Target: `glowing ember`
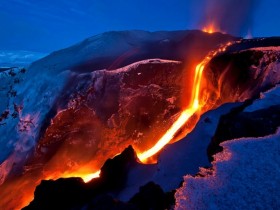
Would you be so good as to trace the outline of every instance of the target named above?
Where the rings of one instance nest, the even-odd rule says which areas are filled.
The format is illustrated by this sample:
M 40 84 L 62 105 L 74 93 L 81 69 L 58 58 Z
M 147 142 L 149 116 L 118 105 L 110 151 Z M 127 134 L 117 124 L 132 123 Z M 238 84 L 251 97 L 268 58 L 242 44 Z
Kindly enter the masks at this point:
M 73 175 L 74 174 L 70 174 L 66 176 L 64 176 L 65 178 L 72 177 L 80 177 L 85 181 L 83 182 L 88 182 L 95 178 L 98 178 L 100 176 L 100 172 L 102 171 L 98 170 L 97 172 L 89 174 L 80 174 L 76 173 Z

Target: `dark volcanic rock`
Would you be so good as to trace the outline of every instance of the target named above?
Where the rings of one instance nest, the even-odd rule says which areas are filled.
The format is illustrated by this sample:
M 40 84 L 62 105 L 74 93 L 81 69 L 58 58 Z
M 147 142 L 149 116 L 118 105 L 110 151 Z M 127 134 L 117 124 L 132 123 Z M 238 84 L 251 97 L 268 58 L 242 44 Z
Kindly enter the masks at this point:
M 78 170 L 67 163 L 71 160 L 80 167 L 92 161 L 92 157 L 96 157 L 94 161 L 95 170 L 99 169 L 107 159 L 124 150 L 128 145 L 132 145 L 137 151 L 141 151 L 153 145 L 164 132 L 173 122 L 173 117 L 181 110 L 182 92 L 182 80 L 183 65 L 179 62 L 154 59 L 136 63 L 124 68 L 114 71 L 96 71 L 92 73 L 74 74 L 69 85 L 65 90 L 62 96 L 63 102 L 68 102 L 65 108 L 54 117 L 39 141 L 34 155 L 30 157 L 26 167 L 29 168 L 33 165 L 46 165 L 51 158 L 52 160 L 52 169 L 63 172 L 63 170 Z M 64 153 L 56 152 L 63 149 Z
M 147 210 L 151 209 L 158 210 L 162 210 L 166 209 L 175 203 L 174 198 L 174 192 L 170 193 L 164 193 L 160 186 L 151 182 L 140 188 L 140 192 L 135 195 L 128 203 L 121 202 L 113 198 L 113 194 L 118 192 L 123 186 L 126 180 L 128 170 L 137 165 L 138 157 L 137 159 L 136 154 L 131 146 L 129 146 L 119 155 L 112 159 L 107 160 L 103 167 L 101 169 L 100 178 L 94 179 L 88 183 L 86 183 L 80 178 L 63 178 L 56 180 L 43 180 L 40 185 L 36 189 L 34 195 L 34 200 L 26 207 L 22 210 L 47 210 L 51 209 L 68 210 L 78 209 L 95 210 Z
M 118 155 L 112 159 L 108 159 L 102 167 L 101 169 L 100 178 L 108 190 L 109 189 L 119 190 L 123 185 L 126 180 L 127 176 L 127 171 L 138 163 L 138 158 L 135 152 L 131 146 L 130 146 L 122 152 L 121 155 Z M 94 181 L 93 179 L 93 183 L 94 185 Z
M 244 101 L 248 99 L 257 98 L 259 97 L 260 92 L 265 91 L 273 87 L 280 82 L 280 74 L 278 72 L 280 61 L 280 48 L 275 48 L 272 47 L 268 48 L 253 48 L 241 51 L 236 51 L 232 52 L 231 49 L 213 58 L 206 67 L 205 74 L 208 79 L 208 88 L 212 90 L 212 94 L 218 96 L 219 100 L 218 104 L 227 102 Z M 237 44 L 237 46 L 242 46 L 242 43 Z M 258 41 L 252 42 L 257 45 Z
M 174 192 L 166 193 L 162 190 L 160 186 L 152 182 L 150 182 L 145 185 L 141 187 L 140 186 L 140 191 L 130 199 L 129 203 L 131 203 L 138 207 L 139 209 L 143 210 L 147 210 L 151 209 L 156 210 L 170 209 L 172 204 L 173 206 L 175 203 L 174 195 L 175 191 Z
M 242 109 L 235 109 L 228 114 L 224 115 L 221 117 L 216 131 L 214 135 L 208 148 L 208 156 L 210 160 L 213 160 L 212 156 L 217 153 L 222 151 L 222 147 L 218 145 L 225 141 L 245 137 L 263 137 L 275 133 L 277 129 L 280 125 L 280 105 L 276 105 L 265 109 L 261 109 L 253 112 L 243 112 Z
M 62 179 L 54 180 L 49 180 L 47 181 L 43 180 L 40 185 L 36 189 L 34 195 L 34 200 L 26 207 L 22 210 L 40 210 L 59 209 L 63 210 L 70 209 L 77 209 L 89 199 L 89 194 L 85 184 L 81 178 L 72 178 Z
M 36 189 L 34 195 L 34 199 L 29 206 L 25 207 L 24 210 L 41 210 L 58 209 L 62 210 L 79 209 L 88 203 L 96 197 L 108 193 L 116 192 L 125 182 L 126 176 L 128 169 L 137 163 L 137 158 L 133 149 L 130 145 L 128 148 L 124 150 L 121 154 L 112 159 L 107 160 L 103 167 L 101 169 L 100 178 L 94 179 L 88 183 L 84 183 L 81 178 L 67 178 L 63 179 L 42 181 L 40 185 Z
M 97 196 L 88 204 L 84 206 L 87 206 L 83 209 L 88 210 L 139 210 L 139 208 L 132 204 L 122 202 L 115 199 L 112 196 L 108 195 L 99 195 L 101 196 Z

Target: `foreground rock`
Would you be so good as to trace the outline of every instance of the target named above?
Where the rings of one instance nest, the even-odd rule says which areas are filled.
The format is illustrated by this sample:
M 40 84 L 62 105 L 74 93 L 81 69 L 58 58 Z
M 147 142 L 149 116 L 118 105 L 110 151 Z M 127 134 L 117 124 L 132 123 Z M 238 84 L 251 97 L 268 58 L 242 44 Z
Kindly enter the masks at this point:
M 100 178 L 94 179 L 88 183 L 84 183 L 82 179 L 78 178 L 70 178 L 54 180 L 42 181 L 40 185 L 36 188 L 34 195 L 35 195 L 34 200 L 26 207 L 22 210 L 37 210 L 58 209 L 62 210 L 79 209 L 105 209 L 109 210 L 118 209 L 155 209 L 162 210 L 171 206 L 174 202 L 173 195 L 165 194 L 159 186 L 149 182 L 146 186 L 141 187 L 139 192 L 127 203 L 124 203 L 113 198 L 112 196 L 118 193 L 123 186 L 126 180 L 128 170 L 134 167 L 138 164 L 138 160 L 136 154 L 131 146 L 130 146 L 119 155 L 112 159 L 107 160 L 101 169 Z
M 280 89 L 278 84 L 276 87 L 264 93 L 261 93 L 261 98 L 255 101 L 250 100 L 233 110 L 229 113 L 221 117 L 216 131 L 208 147 L 208 155 L 210 160 L 212 160 L 212 156 L 217 153 L 222 151 L 222 147 L 218 145 L 226 140 L 236 139 L 244 137 L 263 137 L 275 133 L 280 125 Z

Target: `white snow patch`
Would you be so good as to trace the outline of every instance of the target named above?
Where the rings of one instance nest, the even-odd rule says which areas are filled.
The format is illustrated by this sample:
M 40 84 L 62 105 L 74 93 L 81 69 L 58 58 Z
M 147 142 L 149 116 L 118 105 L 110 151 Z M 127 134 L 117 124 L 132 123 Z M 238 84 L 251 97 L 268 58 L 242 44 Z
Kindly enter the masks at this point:
M 246 138 L 224 142 L 222 144 L 224 151 L 216 155 L 213 164 L 214 174 L 203 177 L 193 177 L 188 175 L 184 177 L 184 183 L 182 187 L 178 189 L 175 195 L 176 199 L 176 210 L 195 209 L 280 209 L 280 191 L 279 187 L 280 179 L 279 172 L 280 174 L 280 128 L 276 134 L 260 138 Z

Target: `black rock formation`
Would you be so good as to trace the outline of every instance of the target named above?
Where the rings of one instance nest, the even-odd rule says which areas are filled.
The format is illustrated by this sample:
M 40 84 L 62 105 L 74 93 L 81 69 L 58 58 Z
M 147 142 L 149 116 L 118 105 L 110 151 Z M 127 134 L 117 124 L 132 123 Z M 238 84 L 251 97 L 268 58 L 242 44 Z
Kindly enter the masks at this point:
M 166 209 L 175 203 L 174 198 L 174 192 L 170 193 L 164 193 L 160 186 L 151 182 L 140 188 L 140 192 L 138 193 L 127 203 L 122 202 L 114 199 L 114 195 L 122 188 L 126 180 L 127 174 L 129 169 L 138 164 L 138 159 L 135 152 L 131 146 L 130 146 L 123 151 L 123 152 L 112 159 L 107 160 L 103 167 L 101 169 L 100 178 L 94 179 L 88 183 L 86 183 L 80 178 L 61 178 L 57 180 L 43 180 L 40 185 L 36 188 L 34 195 L 34 199 L 28 206 L 23 208 L 23 210 L 48 210 L 52 209 L 67 210 L 80 209 L 93 210 L 116 210 L 120 209 L 125 210 L 150 210 L 148 209 L 161 210 Z
M 104 165 L 101 169 L 100 178 L 94 179 L 88 183 L 84 183 L 84 181 L 80 178 L 63 178 L 56 180 L 43 180 L 40 185 L 36 189 L 34 195 L 34 199 L 29 206 L 22 209 L 27 210 L 41 210 L 58 209 L 62 210 L 79 209 L 88 203 L 96 197 L 110 192 L 117 191 L 119 187 L 121 187 L 125 181 L 128 168 L 136 164 L 137 164 L 137 157 L 132 147 L 130 146 L 119 155 L 112 159 L 107 160 Z
M 210 160 L 213 160 L 213 155 L 217 153 L 222 151 L 222 147 L 218 145 L 225 141 L 245 137 L 263 137 L 275 133 L 277 129 L 280 125 L 280 105 L 270 106 L 272 107 L 251 112 L 243 112 L 241 109 L 248 105 L 246 103 L 242 107 L 233 110 L 229 113 L 221 117 L 216 131 L 214 135 L 208 148 L 208 156 Z
M 151 209 L 155 210 L 170 209 L 172 204 L 173 206 L 175 203 L 175 199 L 174 197 L 175 191 L 166 193 L 162 190 L 160 186 L 152 182 L 148 182 L 145 186 L 140 187 L 140 191 L 130 199 L 129 203 L 131 203 L 138 207 L 140 209 L 146 210 Z

